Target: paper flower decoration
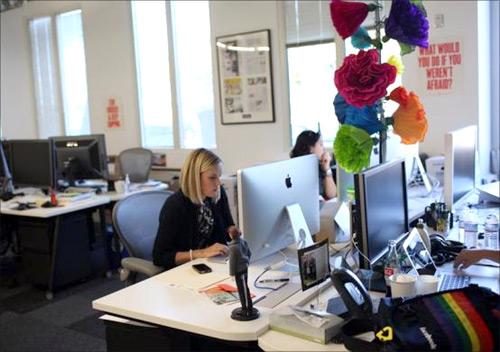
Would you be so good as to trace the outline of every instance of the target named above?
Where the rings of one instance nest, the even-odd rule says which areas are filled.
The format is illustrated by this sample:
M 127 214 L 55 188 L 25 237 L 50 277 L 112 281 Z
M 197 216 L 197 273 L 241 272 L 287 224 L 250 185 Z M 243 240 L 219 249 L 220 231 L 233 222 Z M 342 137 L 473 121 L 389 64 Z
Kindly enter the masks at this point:
M 351 43 L 354 48 L 361 49 L 365 49 L 369 48 L 372 44 L 372 42 L 371 38 L 368 33 L 364 27 L 360 27 L 351 37 Z
M 330 13 L 333 25 L 341 37 L 345 39 L 355 33 L 366 18 L 370 7 L 366 4 L 361 2 L 355 2 L 339 0 L 332 0 L 330 4 Z
M 355 173 L 360 171 L 369 165 L 371 152 L 372 151 L 373 143 L 368 133 L 363 130 L 353 126 L 343 124 L 337 133 L 334 143 L 334 152 L 336 160 L 340 166 L 348 172 Z
M 404 65 L 399 56 L 393 55 L 391 55 L 388 60 L 387 63 L 395 67 L 396 67 L 398 76 L 399 75 L 402 75 L 404 71 Z
M 385 35 L 402 43 L 427 48 L 428 46 L 428 38 L 429 24 L 424 12 L 415 4 L 414 4 L 409 0 L 392 0 L 392 3 L 389 15 L 385 22 Z
M 423 106 L 420 101 L 418 96 L 413 92 L 408 93 L 408 91 L 403 87 L 398 87 L 391 92 L 389 99 L 398 102 L 400 105 L 393 116 L 393 123 L 394 133 L 400 136 L 403 144 L 413 144 L 423 140 L 428 130 L 428 124 Z
M 341 67 L 335 71 L 334 81 L 339 92 L 349 104 L 360 108 L 367 105 L 372 105 L 379 99 L 387 94 L 386 88 L 395 80 L 397 71 L 395 67 L 386 63 L 382 64 L 378 64 L 378 54 L 376 49 L 372 49 L 367 51 L 360 50 L 358 54 L 352 54 L 346 57 Z
M 366 106 L 362 108 L 358 108 L 348 104 L 340 94 L 337 94 L 334 100 L 335 111 L 338 119 L 341 124 L 351 125 L 364 130 L 370 135 L 380 131 L 384 128 L 383 124 L 378 119 L 376 105 Z

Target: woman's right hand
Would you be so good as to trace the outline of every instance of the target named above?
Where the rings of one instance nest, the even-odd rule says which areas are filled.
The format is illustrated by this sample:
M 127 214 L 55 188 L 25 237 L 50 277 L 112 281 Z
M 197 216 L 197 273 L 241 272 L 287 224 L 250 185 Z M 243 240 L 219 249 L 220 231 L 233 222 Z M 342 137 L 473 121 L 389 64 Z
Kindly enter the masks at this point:
M 205 258 L 211 257 L 219 255 L 227 255 L 228 251 L 228 247 L 225 245 L 219 243 L 215 243 L 215 244 L 201 250 L 200 251 L 200 257 Z

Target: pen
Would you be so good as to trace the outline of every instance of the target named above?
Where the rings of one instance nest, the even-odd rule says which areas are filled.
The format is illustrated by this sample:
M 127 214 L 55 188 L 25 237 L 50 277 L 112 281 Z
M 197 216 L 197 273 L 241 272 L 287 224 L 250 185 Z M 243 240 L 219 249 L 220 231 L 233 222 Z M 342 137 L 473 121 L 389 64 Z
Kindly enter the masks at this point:
M 289 278 L 280 278 L 278 279 L 268 279 L 260 280 L 259 283 L 265 283 L 282 282 L 288 282 L 289 280 Z

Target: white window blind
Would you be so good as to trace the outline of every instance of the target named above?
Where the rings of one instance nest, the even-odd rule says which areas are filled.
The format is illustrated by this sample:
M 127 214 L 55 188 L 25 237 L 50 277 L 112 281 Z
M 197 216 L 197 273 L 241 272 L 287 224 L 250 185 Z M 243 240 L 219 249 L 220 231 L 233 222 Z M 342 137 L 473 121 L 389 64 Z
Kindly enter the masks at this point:
M 61 88 L 66 135 L 78 135 L 90 133 L 89 113 L 86 73 L 85 54 L 81 14 L 81 10 L 77 10 L 68 12 L 56 16 L 57 34 L 57 38 L 60 70 Z
M 212 56 L 210 34 L 210 17 L 208 1 L 172 1 L 171 5 L 172 21 L 172 32 L 176 72 L 177 94 L 177 107 L 180 137 L 180 144 L 182 148 L 194 148 L 201 147 L 212 148 L 216 147 L 215 132 L 215 122 L 212 67 Z
M 140 118 L 141 122 L 142 142 L 143 146 L 151 148 L 174 147 L 172 102 L 171 98 L 171 83 L 169 68 L 169 55 L 166 12 L 166 3 L 162 1 L 131 1 L 133 23 L 136 65 Z
M 31 41 L 32 57 L 34 84 L 37 114 L 38 133 L 39 138 L 46 138 L 50 136 L 58 135 L 62 135 L 62 122 L 61 118 L 56 69 L 54 57 L 54 49 L 52 25 L 52 21 L 51 17 L 42 17 L 34 19 L 29 22 L 30 37 Z

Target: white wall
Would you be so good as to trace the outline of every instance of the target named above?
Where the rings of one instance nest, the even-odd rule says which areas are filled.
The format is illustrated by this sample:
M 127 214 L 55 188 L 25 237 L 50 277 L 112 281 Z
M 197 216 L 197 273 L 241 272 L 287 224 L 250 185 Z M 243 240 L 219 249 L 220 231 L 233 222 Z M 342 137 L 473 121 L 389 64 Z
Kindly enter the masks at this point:
M 20 8 L 1 13 L 1 91 L 0 110 L 2 138 L 37 138 L 29 37 L 27 23 L 30 18 L 81 7 L 83 13 L 91 122 L 92 133 L 106 133 L 108 154 L 116 154 L 124 149 L 140 145 L 140 132 L 138 113 L 130 7 L 128 2 L 118 1 L 28 1 Z M 225 173 L 233 172 L 238 168 L 262 162 L 287 158 L 289 149 L 289 119 L 284 50 L 284 23 L 281 1 L 210 1 L 213 47 L 218 36 L 263 29 L 271 29 L 275 115 L 276 123 L 240 125 L 221 125 L 215 55 L 213 59 L 216 114 L 217 152 L 225 162 Z M 445 131 L 478 122 L 478 105 L 477 40 L 478 34 L 477 15 L 477 3 L 470 1 L 425 1 L 431 23 L 434 13 L 445 13 L 445 27 L 441 29 L 431 28 L 431 39 L 441 35 L 461 37 L 466 48 L 464 52 L 465 70 L 465 88 L 460 94 L 437 96 L 420 95 L 428 114 L 430 127 L 428 135 L 420 150 L 433 155 L 443 152 L 443 135 Z M 125 123 L 122 130 L 105 130 L 105 102 L 110 95 L 121 99 Z M 405 56 L 406 70 L 404 76 L 406 86 L 416 91 L 416 54 Z M 179 167 L 187 151 L 168 151 L 168 167 Z

